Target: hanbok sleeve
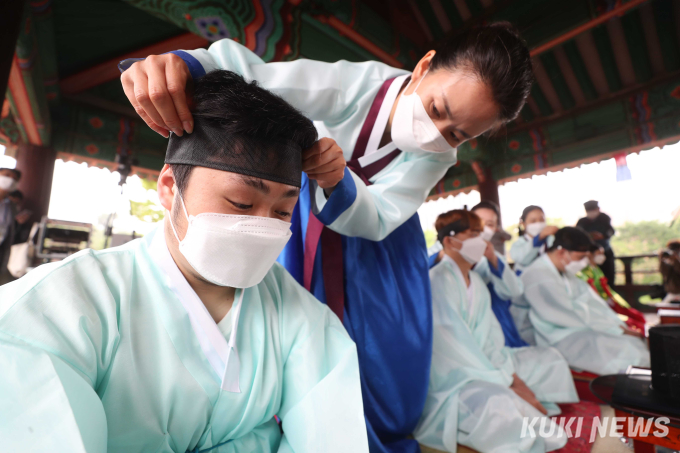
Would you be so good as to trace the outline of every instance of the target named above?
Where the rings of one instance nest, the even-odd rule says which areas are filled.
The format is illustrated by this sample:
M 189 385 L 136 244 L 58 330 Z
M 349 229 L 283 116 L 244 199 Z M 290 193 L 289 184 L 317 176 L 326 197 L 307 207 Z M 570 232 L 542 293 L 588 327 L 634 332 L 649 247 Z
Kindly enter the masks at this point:
M 244 46 L 230 39 L 222 39 L 214 43 L 207 49 L 185 50 L 173 52 L 182 58 L 187 64 L 193 77 L 199 77 L 208 72 L 218 69 L 234 71 L 249 80 L 255 80 L 263 87 L 279 95 L 314 121 L 338 122 L 350 115 L 357 102 L 378 84 L 392 77 L 406 72 L 375 61 L 356 63 L 343 60 L 333 63 L 304 59 L 287 62 L 266 63 L 257 55 Z
M 433 268 L 430 272 L 432 287 L 434 340 L 431 382 L 434 381 L 436 387 L 459 388 L 467 382 L 481 380 L 508 387 L 513 381 L 514 365 L 513 369 L 495 366 L 506 362 L 489 354 L 494 348 L 494 341 L 486 342 L 490 327 L 489 322 L 469 326 L 459 312 L 461 292 L 456 279 L 447 263 L 441 263 Z M 501 338 L 500 347 L 505 342 Z M 492 363 L 492 359 L 498 363 Z
M 538 236 L 529 239 L 527 236 L 523 236 L 514 242 L 510 250 L 510 256 L 514 262 L 519 264 L 524 267 L 528 266 L 539 256 L 541 247 L 545 241 L 541 241 Z
M 0 394 L 0 451 L 103 452 L 107 451 L 107 422 L 102 403 L 96 391 L 105 379 L 118 343 L 117 319 L 114 298 L 94 260 L 85 255 L 56 266 L 46 265 L 48 273 L 42 267 L 21 279 L 0 288 Z M 84 277 L 89 281 L 82 285 Z
M 283 301 L 282 346 L 286 352 L 283 373 L 283 391 L 281 407 L 278 413 L 282 421 L 284 434 L 278 452 L 313 453 L 321 452 L 336 453 L 356 452 L 368 453 L 368 444 L 361 393 L 357 353 L 355 345 L 336 316 L 301 287 L 284 271 L 282 275 L 282 293 L 287 300 Z
M 483 281 L 487 284 L 491 283 L 495 291 L 499 297 L 505 300 L 512 300 L 521 296 L 524 289 L 522 282 L 519 278 L 506 262 L 504 257 L 498 253 L 496 253 L 498 260 L 498 267 L 494 268 L 485 257 L 475 266 L 474 271 L 479 274 Z
M 456 163 L 456 151 L 416 156 L 411 153 L 404 153 L 372 180 L 372 184 L 368 185 L 351 170 L 346 169 L 345 176 L 327 200 L 316 184 L 311 180 L 313 211 L 320 221 L 342 235 L 362 238 L 375 241 L 382 240 L 416 213 L 436 183 L 443 178 L 447 170 Z

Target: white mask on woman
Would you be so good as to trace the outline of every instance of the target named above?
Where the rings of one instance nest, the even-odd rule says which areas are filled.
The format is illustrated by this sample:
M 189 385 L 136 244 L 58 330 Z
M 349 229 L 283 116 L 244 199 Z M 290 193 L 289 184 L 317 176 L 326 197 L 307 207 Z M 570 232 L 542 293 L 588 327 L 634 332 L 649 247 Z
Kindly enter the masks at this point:
M 475 264 L 479 262 L 482 258 L 487 247 L 487 243 L 479 236 L 473 238 L 469 238 L 463 241 L 453 238 L 462 244 L 461 250 L 457 250 L 460 255 L 470 264 Z
M 453 150 L 436 126 L 428 114 L 420 97 L 416 92 L 420 84 L 425 77 L 427 70 L 418 83 L 413 93 L 409 95 L 402 94 L 398 101 L 391 128 L 392 140 L 399 150 L 406 152 L 419 153 L 442 153 Z M 410 81 L 404 91 L 411 85 Z
M 526 233 L 533 237 L 538 236 L 541 232 L 547 225 L 545 222 L 536 222 L 534 223 L 528 224 L 526 227 Z
M 606 256 L 603 254 L 599 254 L 594 257 L 594 261 L 598 266 L 603 264 L 606 260 Z
M 493 237 L 497 230 L 489 226 L 484 226 L 484 229 L 480 236 L 483 240 L 489 242 Z
M 291 236 L 290 223 L 272 218 L 211 213 L 202 213 L 195 216 L 188 216 L 181 194 L 180 199 L 188 224 L 184 239 L 180 241 L 171 219 L 170 224 L 179 243 L 179 250 L 194 269 L 206 280 L 216 285 L 238 288 L 246 288 L 254 286 L 261 282 L 276 260 Z

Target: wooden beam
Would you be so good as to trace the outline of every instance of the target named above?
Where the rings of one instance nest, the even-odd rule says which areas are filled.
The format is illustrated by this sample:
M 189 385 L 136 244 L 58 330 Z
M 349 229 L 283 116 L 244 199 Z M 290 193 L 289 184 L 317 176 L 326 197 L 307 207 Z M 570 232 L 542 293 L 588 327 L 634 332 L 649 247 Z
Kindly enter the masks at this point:
M 22 14 L 24 7 L 24 0 L 3 0 L 0 4 L 0 108 L 3 104 L 8 80 L 14 57 L 16 43 L 22 23 Z
M 62 93 L 66 95 L 73 95 L 118 78 L 121 76 L 117 66 L 120 61 L 130 58 L 143 58 L 148 56 L 166 53 L 173 50 L 184 49 L 192 50 L 193 49 L 204 47 L 210 43 L 208 40 L 192 33 L 186 33 L 146 47 L 124 54 L 65 78 L 60 81 L 60 88 Z
M 8 82 L 8 88 L 13 98 L 16 109 L 17 118 L 23 125 L 30 144 L 41 146 L 43 143 L 38 130 L 36 121 L 27 90 L 19 66 L 18 59 L 15 55 L 13 60 Z
M 623 15 L 627 11 L 640 5 L 648 1 L 649 0 L 630 0 L 630 1 L 615 8 L 579 26 L 560 36 L 551 40 L 546 43 L 536 47 L 531 50 L 531 57 L 535 56 L 545 52 L 575 37 L 580 34 L 597 26 L 607 21 L 612 18 Z
M 397 68 L 403 68 L 403 64 L 387 52 L 382 49 L 368 39 L 346 24 L 334 16 L 326 15 L 314 15 L 314 19 L 335 29 L 342 35 L 346 37 L 358 45 L 374 55 L 385 63 Z

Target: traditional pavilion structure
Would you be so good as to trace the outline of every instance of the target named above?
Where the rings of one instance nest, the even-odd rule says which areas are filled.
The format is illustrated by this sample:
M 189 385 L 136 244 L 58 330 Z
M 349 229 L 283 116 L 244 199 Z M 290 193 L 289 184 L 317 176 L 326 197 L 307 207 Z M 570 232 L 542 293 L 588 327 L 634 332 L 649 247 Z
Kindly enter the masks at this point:
M 127 101 L 121 87 L 117 62 L 126 58 L 208 46 L 213 41 L 227 37 L 243 44 L 269 62 L 307 58 L 327 61 L 372 59 L 411 69 L 422 55 L 448 34 L 486 22 L 508 20 L 517 25 L 530 46 L 537 82 L 520 117 L 494 137 L 474 140 L 459 148 L 459 162 L 435 188 L 432 199 L 478 188 L 483 198 L 498 201 L 497 184 L 612 157 L 622 160 L 630 153 L 680 141 L 680 2 L 671 0 L 313 0 L 59 0 L 8 0 L 0 3 L 0 93 L 4 93 L 0 118 L 0 139 L 25 175 L 19 187 L 26 195 L 26 204 L 39 217 L 47 212 L 54 161 L 59 158 L 115 169 L 116 155 L 132 155 L 135 174 L 152 179 L 162 167 L 166 142 L 139 119 Z

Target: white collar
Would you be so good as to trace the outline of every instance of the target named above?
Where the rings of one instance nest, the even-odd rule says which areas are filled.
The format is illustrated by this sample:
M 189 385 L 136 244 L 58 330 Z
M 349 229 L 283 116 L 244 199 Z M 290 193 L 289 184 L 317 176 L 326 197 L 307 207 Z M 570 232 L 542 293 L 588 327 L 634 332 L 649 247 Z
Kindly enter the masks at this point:
M 379 149 L 378 148 L 383 135 L 392 109 L 402 86 L 405 81 L 412 74 L 406 74 L 395 78 L 386 93 L 373 126 L 366 148 L 364 155 L 357 160 L 363 168 L 379 160 L 396 149 L 394 142 L 391 142 Z
M 472 276 L 472 272 L 471 270 L 468 276 L 470 283 L 465 289 L 465 294 L 467 299 L 467 303 L 468 311 L 470 314 L 470 319 L 472 319 L 473 311 L 474 307 L 475 291 L 475 281 Z M 465 280 L 462 271 L 456 262 L 451 257 L 444 253 L 443 261 L 449 262 L 453 268 L 454 272 L 458 277 L 465 286 Z
M 165 284 L 170 287 L 182 304 L 189 316 L 193 330 L 208 361 L 221 380 L 221 388 L 231 393 L 240 393 L 239 377 L 240 369 L 236 342 L 241 308 L 246 290 L 236 289 L 235 300 L 239 301 L 232 306 L 232 326 L 230 338 L 228 342 L 222 333 L 203 303 L 180 271 L 173 259 L 168 249 L 165 237 L 165 230 L 162 222 L 153 233 L 154 236 L 149 247 L 149 252 L 153 260 L 166 275 Z

